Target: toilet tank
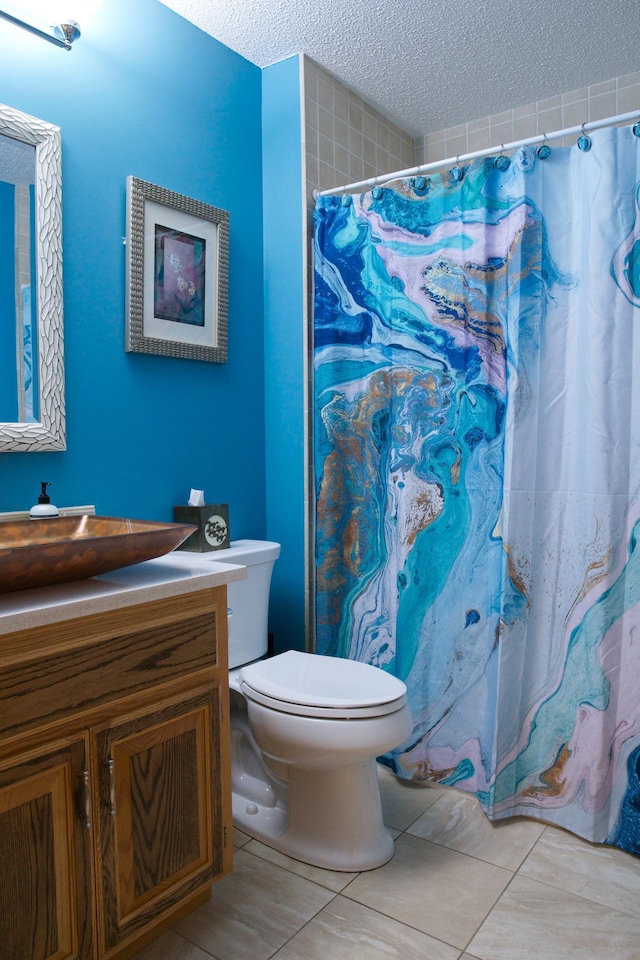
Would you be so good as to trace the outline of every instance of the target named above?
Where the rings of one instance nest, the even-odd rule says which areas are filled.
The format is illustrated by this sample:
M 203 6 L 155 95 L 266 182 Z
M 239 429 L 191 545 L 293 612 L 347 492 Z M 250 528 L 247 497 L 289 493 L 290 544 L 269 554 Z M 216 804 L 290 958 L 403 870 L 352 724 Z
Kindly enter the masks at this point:
M 273 566 L 280 553 L 280 544 L 276 542 L 244 539 L 232 541 L 229 548 L 210 552 L 207 556 L 217 562 L 242 565 L 247 567 L 247 579 L 227 584 L 229 617 L 228 621 L 229 639 L 229 669 L 248 663 L 267 654 L 269 593 Z

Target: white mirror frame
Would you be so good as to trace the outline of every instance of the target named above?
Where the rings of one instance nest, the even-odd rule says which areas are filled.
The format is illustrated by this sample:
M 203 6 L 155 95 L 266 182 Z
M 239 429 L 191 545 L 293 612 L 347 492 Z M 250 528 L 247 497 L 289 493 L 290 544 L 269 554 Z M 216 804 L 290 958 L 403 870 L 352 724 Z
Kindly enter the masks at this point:
M 0 134 L 33 145 L 36 151 L 35 175 L 36 219 L 36 301 L 37 305 L 39 418 L 38 422 L 0 422 L 0 452 L 24 452 L 66 449 L 64 369 L 62 266 L 62 189 L 60 128 L 0 103 Z

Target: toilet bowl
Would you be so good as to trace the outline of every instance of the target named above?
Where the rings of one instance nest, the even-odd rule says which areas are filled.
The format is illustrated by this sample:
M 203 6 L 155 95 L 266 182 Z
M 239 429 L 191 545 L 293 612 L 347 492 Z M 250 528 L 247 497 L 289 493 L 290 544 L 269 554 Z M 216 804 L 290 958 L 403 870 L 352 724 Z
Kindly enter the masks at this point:
M 266 660 L 268 595 L 272 568 L 279 553 L 279 544 L 256 541 L 235 541 L 228 550 L 215 551 L 211 559 L 247 565 L 247 580 L 228 584 L 230 671 L 233 819 L 239 830 L 296 859 L 331 870 L 357 872 L 382 865 L 393 855 L 393 838 L 383 824 L 375 758 L 403 742 L 411 734 L 412 722 L 404 683 L 381 669 L 354 661 L 290 650 Z

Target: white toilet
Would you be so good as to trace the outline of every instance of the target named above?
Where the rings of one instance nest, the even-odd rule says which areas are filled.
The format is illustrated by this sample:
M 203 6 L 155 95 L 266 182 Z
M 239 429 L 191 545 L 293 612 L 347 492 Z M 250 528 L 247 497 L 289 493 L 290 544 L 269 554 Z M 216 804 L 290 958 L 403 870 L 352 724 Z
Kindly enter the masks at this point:
M 378 668 L 354 661 L 291 651 L 266 659 L 269 590 L 273 565 L 280 552 L 280 544 L 265 541 L 241 540 L 209 555 L 214 560 L 247 566 L 247 580 L 228 584 L 232 759 L 233 821 L 240 830 L 295 859 L 332 870 L 355 872 L 377 867 L 391 859 L 394 839 L 383 825 L 375 758 L 403 742 L 411 734 L 412 722 L 403 682 Z

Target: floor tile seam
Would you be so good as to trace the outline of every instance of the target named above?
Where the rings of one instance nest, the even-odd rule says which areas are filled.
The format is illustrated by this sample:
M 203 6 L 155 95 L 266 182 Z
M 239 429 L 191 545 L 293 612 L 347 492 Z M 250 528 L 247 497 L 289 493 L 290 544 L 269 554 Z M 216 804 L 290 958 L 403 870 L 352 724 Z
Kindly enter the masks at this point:
M 421 935 L 426 936 L 452 949 L 460 951 L 459 957 L 463 956 L 466 948 L 461 948 L 459 944 L 453 944 L 430 932 L 399 919 L 391 913 L 386 913 L 381 910 L 351 896 L 349 896 L 344 890 L 335 896 L 342 896 L 349 900 L 387 920 L 391 920 L 395 923 Z
M 515 881 L 516 874 L 514 873 L 500 894 L 489 908 L 484 916 L 478 924 L 475 930 L 465 945 L 464 949 L 462 950 L 461 957 L 469 950 L 469 947 L 473 940 L 478 934 L 493 912 L 498 906 L 511 885 Z M 476 960 L 481 960 L 481 958 L 475 958 L 475 955 L 470 955 Z
M 323 890 L 332 893 L 334 897 L 342 891 L 335 891 L 330 887 L 323 884 L 296 871 L 285 865 L 273 861 L 253 851 L 244 849 L 244 853 L 280 869 L 284 870 L 299 880 L 303 880 L 313 884 Z M 361 874 L 358 873 L 348 881 L 347 886 Z M 299 861 L 301 864 L 305 861 Z
M 184 934 L 179 932 L 173 928 L 169 928 L 178 936 L 196 949 L 200 951 L 212 960 L 221 960 L 212 954 L 210 954 L 207 950 Z M 134 956 L 131 960 L 135 960 Z
M 514 874 L 522 867 L 525 861 L 532 852 L 540 838 L 537 838 L 531 847 L 522 857 L 517 867 L 506 866 L 502 863 L 497 863 L 480 855 L 461 850 L 447 842 L 428 838 L 415 834 L 409 832 L 409 826 L 406 831 L 407 835 L 415 839 L 423 840 L 434 845 L 443 847 L 454 852 L 478 861 L 507 871 Z
M 509 867 L 504 866 L 485 859 L 479 856 L 458 850 L 443 843 L 408 833 L 407 835 L 416 840 L 420 840 L 426 843 L 446 849 L 461 856 L 474 860 L 479 863 L 493 867 L 511 874 L 510 883 L 517 871 Z
M 631 918 L 640 921 L 640 912 L 634 913 L 611 904 L 587 895 L 583 893 L 579 893 L 564 886 L 540 879 L 536 876 L 531 876 L 523 872 L 521 868 L 515 875 L 535 883 L 539 883 L 554 890 L 569 894 L 586 902 L 600 906 L 613 911 L 617 914 Z
M 335 893 L 333 897 L 310 917 L 307 918 L 301 926 L 297 929 L 266 959 L 271 960 L 282 950 L 288 945 L 288 943 L 304 930 L 308 925 L 312 923 L 318 916 L 324 910 L 341 894 Z

